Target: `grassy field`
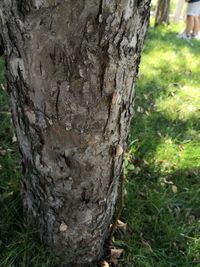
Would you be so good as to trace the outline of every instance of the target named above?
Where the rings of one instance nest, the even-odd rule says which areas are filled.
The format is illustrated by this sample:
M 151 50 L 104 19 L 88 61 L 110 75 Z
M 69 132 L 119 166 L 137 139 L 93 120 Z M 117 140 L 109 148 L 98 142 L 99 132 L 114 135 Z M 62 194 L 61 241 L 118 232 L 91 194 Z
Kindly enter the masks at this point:
M 126 184 L 126 205 L 121 219 L 127 223 L 127 234 L 117 234 L 114 242 L 116 247 L 125 249 L 125 254 L 123 259 L 119 261 L 119 266 L 130 267 L 168 267 L 172 266 L 183 267 L 200 266 L 200 125 L 200 77 L 199 73 L 200 67 L 200 42 L 194 40 L 188 41 L 176 39 L 176 35 L 182 26 L 173 25 L 168 27 L 150 28 L 143 53 L 139 77 L 135 107 L 136 115 L 132 125 L 131 135 L 129 145 L 129 150 L 126 155 L 126 173 L 127 177 Z M 55 261 L 44 248 L 40 241 L 35 238 L 34 234 L 27 226 L 23 219 L 20 196 L 20 163 L 12 128 L 7 96 L 5 91 L 0 87 L 0 224 L 0 267 L 55 267 Z M 4 63 L 1 57 L 0 62 L 0 82 L 2 85 L 4 74 Z

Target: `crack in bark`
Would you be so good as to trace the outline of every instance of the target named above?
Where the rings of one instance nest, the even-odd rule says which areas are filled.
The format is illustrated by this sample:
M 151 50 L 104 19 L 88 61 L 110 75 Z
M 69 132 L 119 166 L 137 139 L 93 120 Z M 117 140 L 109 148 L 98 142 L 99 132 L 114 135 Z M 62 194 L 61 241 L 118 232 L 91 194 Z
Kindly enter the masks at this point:
M 108 43 L 105 47 L 103 47 L 100 58 L 101 65 L 100 80 L 100 86 L 101 96 L 103 96 L 104 86 L 104 80 L 106 72 L 107 66 L 109 61 L 108 50 L 108 45 L 109 47 Z
M 102 15 L 103 7 L 103 1 L 105 0 L 100 0 L 99 9 L 96 17 L 96 21 L 97 19 L 99 23 L 100 15 Z
M 42 64 L 40 60 L 40 66 L 39 64 L 40 72 L 41 77 L 42 75 Z
M 7 22 L 8 35 L 10 40 L 10 42 L 14 45 L 13 49 L 14 47 L 16 52 L 17 52 L 17 56 L 20 58 L 21 58 L 21 54 L 17 45 L 16 39 L 15 36 L 14 36 L 12 31 L 10 22 Z M 14 48 L 12 51 L 13 53 Z
M 60 82 L 57 82 L 57 89 L 56 102 L 56 106 L 55 104 L 56 108 L 56 116 L 58 120 L 59 118 L 59 104 L 60 90 Z

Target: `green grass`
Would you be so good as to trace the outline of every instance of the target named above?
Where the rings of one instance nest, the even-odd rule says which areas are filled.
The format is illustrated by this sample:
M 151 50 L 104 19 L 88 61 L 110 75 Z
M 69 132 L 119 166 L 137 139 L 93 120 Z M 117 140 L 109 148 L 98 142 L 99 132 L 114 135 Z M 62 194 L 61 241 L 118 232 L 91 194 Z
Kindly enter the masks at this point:
M 173 25 L 168 27 L 163 26 L 156 29 L 150 28 L 144 49 L 136 93 L 137 97 L 135 104 L 136 116 L 133 122 L 128 153 L 126 157 L 127 161 L 135 166 L 135 170 L 128 171 L 126 186 L 127 193 L 126 200 L 126 207 L 121 218 L 128 223 L 128 233 L 120 240 L 115 243 L 126 249 L 126 254 L 122 262 L 123 266 L 150 267 L 162 267 L 177 266 L 183 267 L 200 266 L 200 143 L 200 77 L 199 73 L 200 67 L 199 41 L 188 41 L 176 39 L 176 35 L 184 25 L 177 26 Z
M 125 249 L 125 254 L 123 259 L 119 261 L 121 266 L 129 267 L 183 267 L 200 266 L 200 151 L 200 77 L 199 73 L 200 67 L 200 53 L 199 42 L 194 40 L 188 41 L 176 39 L 176 35 L 184 25 L 150 28 L 144 49 L 137 88 L 137 95 L 135 105 L 136 116 L 133 122 L 126 160 L 128 166 L 126 170 L 126 206 L 121 217 L 128 225 L 126 234 L 115 235 L 115 245 Z M 27 225 L 23 217 L 20 193 L 20 183 L 21 177 L 19 156 L 17 150 L 16 143 L 13 143 L 13 130 L 11 126 L 11 117 L 9 110 L 8 98 L 5 91 L 1 87 L 0 92 L 0 211 L 0 267 L 55 267 L 55 261 L 37 238 L 34 233 Z M 4 61 L 0 57 L 0 85 L 4 82 Z

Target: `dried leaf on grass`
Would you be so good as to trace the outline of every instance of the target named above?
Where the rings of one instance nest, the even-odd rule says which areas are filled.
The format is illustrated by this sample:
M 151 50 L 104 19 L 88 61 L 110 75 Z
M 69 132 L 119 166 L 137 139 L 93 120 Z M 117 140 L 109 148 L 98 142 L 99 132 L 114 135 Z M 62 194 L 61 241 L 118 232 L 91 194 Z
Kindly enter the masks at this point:
M 179 144 L 181 145 L 177 145 L 177 150 L 182 151 L 185 149 L 183 145 Z
M 7 150 L 0 148 L 0 156 L 4 156 L 7 152 Z
M 1 89 L 4 91 L 6 91 L 6 89 L 4 85 L 2 83 L 1 85 Z
M 110 262 L 114 264 L 115 265 L 119 264 L 118 263 L 119 258 L 121 257 L 124 252 L 124 250 L 123 249 L 119 249 L 113 248 L 112 250 L 111 248 L 111 253 Z
M 17 139 L 15 133 L 12 138 L 12 143 L 18 142 L 17 141 Z
M 136 167 L 134 171 L 134 172 L 136 175 L 140 173 L 141 169 L 140 167 Z
M 103 261 L 101 265 L 101 267 L 108 267 L 111 266 L 107 263 L 109 262 Z
M 143 113 L 144 111 L 144 109 L 142 107 L 138 106 L 137 109 L 138 114 L 139 113 Z
M 162 137 L 162 135 L 158 130 L 157 134 L 161 139 Z
M 126 231 L 127 227 L 127 224 L 123 222 L 120 220 L 118 220 L 117 223 L 117 228 L 121 230 Z
M 144 233 L 140 233 L 140 237 L 141 241 L 145 247 L 147 247 L 152 253 L 153 251 L 150 244 L 147 240 L 144 239 L 143 234 Z
M 175 184 L 172 182 L 174 181 L 168 181 L 164 176 L 161 180 L 166 184 L 171 185 Z
M 177 193 L 178 190 L 176 185 L 172 185 L 172 189 L 173 193 Z

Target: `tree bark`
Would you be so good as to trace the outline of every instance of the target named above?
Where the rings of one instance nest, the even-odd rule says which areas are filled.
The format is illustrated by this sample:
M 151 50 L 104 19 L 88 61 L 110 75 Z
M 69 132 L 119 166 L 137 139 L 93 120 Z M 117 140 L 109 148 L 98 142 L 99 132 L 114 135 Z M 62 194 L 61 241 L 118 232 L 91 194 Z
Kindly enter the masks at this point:
M 3 43 L 1 33 L 0 35 L 0 55 L 1 57 L 4 53 Z
M 170 7 L 170 0 L 158 0 L 157 8 L 156 13 L 155 22 L 155 26 L 161 25 L 163 23 L 169 24 L 170 23 L 169 19 Z
M 3 47 L 0 43 L 0 55 L 1 57 L 4 53 Z
M 109 234 L 117 193 L 117 187 L 133 111 L 134 89 L 142 45 L 148 25 L 150 0 L 139 1 L 129 0 L 21 0 L 1 0 L 0 7 L 0 23 L 6 55 L 7 79 L 12 106 L 13 119 L 24 164 L 23 196 L 24 210 L 30 224 L 34 225 L 39 231 L 42 238 L 59 258 L 62 266 L 83 266 L 100 259 L 103 254 L 103 247 Z

